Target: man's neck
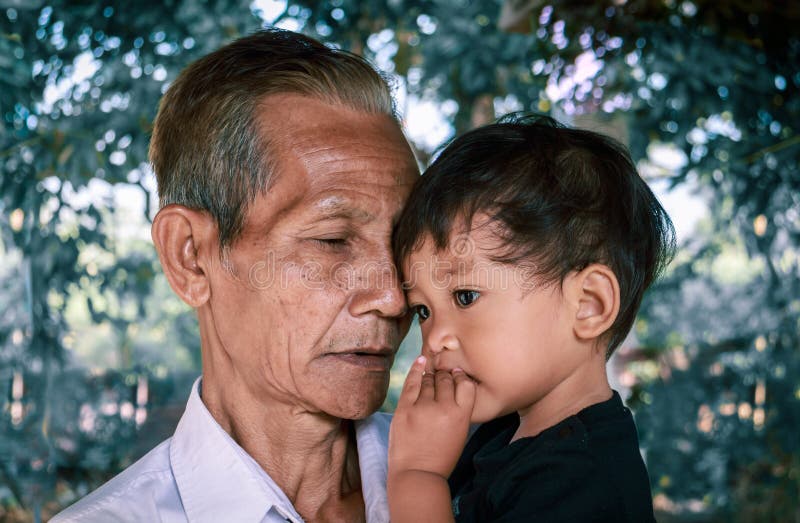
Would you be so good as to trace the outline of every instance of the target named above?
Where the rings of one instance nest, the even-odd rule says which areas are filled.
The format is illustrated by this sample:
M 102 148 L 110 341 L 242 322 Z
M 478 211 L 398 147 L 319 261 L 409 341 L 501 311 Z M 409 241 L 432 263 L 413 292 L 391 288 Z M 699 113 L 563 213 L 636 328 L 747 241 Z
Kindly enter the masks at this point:
M 206 365 L 204 359 L 202 401 L 217 422 L 267 473 L 286 495 L 300 515 L 307 521 L 326 521 L 338 519 L 356 520 L 365 516 L 362 496 L 355 434 L 352 421 L 338 419 L 322 413 L 314 413 L 296 405 L 290 405 L 246 389 L 243 380 L 228 376 L 215 365 Z

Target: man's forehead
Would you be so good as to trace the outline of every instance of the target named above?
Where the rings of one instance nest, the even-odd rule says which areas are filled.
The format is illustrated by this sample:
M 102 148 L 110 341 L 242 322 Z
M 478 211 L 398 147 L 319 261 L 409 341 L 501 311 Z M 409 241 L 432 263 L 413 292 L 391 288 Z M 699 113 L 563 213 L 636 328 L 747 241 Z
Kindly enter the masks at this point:
M 312 215 L 316 217 L 348 218 L 365 221 L 387 212 L 392 214 L 403 205 L 412 184 L 419 175 L 415 161 L 408 145 L 396 124 L 389 115 L 367 114 L 299 95 L 271 95 L 265 98 L 259 109 L 260 128 L 269 150 L 269 163 L 273 178 L 267 197 L 272 209 L 280 209 L 281 220 L 291 214 Z
M 335 170 L 324 168 L 315 173 L 311 167 L 294 172 L 306 180 L 304 197 L 296 205 L 319 216 L 335 218 L 347 218 L 363 221 L 369 221 L 387 213 L 392 215 L 392 223 L 396 222 L 416 178 L 412 178 L 392 169 L 380 170 L 376 171 L 354 166 L 343 159 Z
M 342 125 L 299 126 L 276 132 L 267 140 L 270 144 L 270 163 L 277 178 L 288 177 L 293 184 L 307 183 L 312 191 L 350 184 L 364 188 L 374 185 L 409 189 L 419 177 L 419 170 L 411 150 L 400 131 L 388 117 L 373 114 L 374 118 L 386 119 L 383 125 L 376 127 L 372 125 L 359 126 L 358 121 L 364 115 L 353 115 L 355 121 L 341 120 Z
M 350 108 L 342 104 L 321 100 L 310 96 L 283 93 L 266 96 L 259 105 L 256 116 L 259 130 L 267 139 L 270 144 L 284 150 L 293 150 L 302 154 L 313 152 L 324 154 L 327 150 L 336 148 L 335 144 L 346 143 L 350 146 L 373 150 L 377 147 L 393 149 L 395 153 L 401 151 L 413 160 L 409 145 L 403 134 L 397 121 L 391 115 L 380 113 L 372 113 Z

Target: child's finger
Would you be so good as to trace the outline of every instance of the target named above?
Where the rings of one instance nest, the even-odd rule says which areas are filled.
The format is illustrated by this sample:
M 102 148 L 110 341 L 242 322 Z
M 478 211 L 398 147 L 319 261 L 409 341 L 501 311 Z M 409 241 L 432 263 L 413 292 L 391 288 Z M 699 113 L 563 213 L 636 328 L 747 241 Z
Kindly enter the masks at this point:
M 454 383 L 452 374 L 448 371 L 437 371 L 435 374 L 435 399 L 437 402 L 446 401 L 452 402 L 454 397 Z
M 435 378 L 434 372 L 426 371 L 422 377 L 420 390 L 418 400 L 433 400 L 435 397 Z
M 472 409 L 474 405 L 476 393 L 476 383 L 462 370 L 457 368 L 453 370 L 453 379 L 455 390 L 455 399 L 458 406 Z
M 419 356 L 412 364 L 405 381 L 398 402 L 398 406 L 402 404 L 407 404 L 412 405 L 418 399 L 420 392 L 424 370 L 425 370 L 426 360 L 425 356 Z

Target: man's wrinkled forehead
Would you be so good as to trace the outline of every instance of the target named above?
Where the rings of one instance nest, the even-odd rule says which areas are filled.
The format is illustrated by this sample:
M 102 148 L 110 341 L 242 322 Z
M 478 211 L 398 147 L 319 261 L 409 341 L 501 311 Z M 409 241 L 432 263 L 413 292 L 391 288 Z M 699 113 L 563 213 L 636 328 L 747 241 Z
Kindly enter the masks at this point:
M 273 143 L 271 164 L 273 179 L 264 199 L 256 202 L 254 217 L 268 212 L 267 206 L 278 213 L 267 221 L 281 220 L 292 215 L 307 216 L 316 220 L 341 219 L 359 223 L 382 222 L 386 216 L 394 224 L 418 175 L 415 162 L 409 151 L 405 163 L 406 146 L 404 142 L 395 145 L 394 135 L 350 140 L 344 143 L 328 139 L 329 135 L 320 135 L 312 131 L 308 133 L 295 133 L 298 139 L 294 142 Z M 394 148 L 394 154 L 381 155 L 381 149 Z M 392 161 L 376 162 L 375 157 L 391 159 Z
M 274 171 L 302 171 L 315 182 L 324 184 L 327 180 L 317 177 L 357 172 L 363 182 L 369 183 L 374 175 L 380 174 L 383 182 L 386 174 L 392 175 L 390 183 L 401 185 L 411 185 L 420 174 L 410 147 L 397 122 L 388 115 L 363 113 L 338 105 L 296 95 L 272 95 L 265 98 L 259 117 L 259 129 L 270 150 Z M 360 171 L 377 159 L 381 160 L 392 157 L 392 162 L 381 164 L 381 173 Z
M 265 96 L 255 110 L 258 132 L 268 140 L 270 145 L 305 153 L 312 151 L 323 153 L 328 149 L 327 142 L 342 141 L 356 145 L 363 145 L 368 151 L 376 146 L 376 139 L 389 148 L 407 153 L 412 158 L 409 145 L 403 134 L 399 123 L 393 116 L 380 113 L 371 113 L 350 108 L 346 105 L 299 94 L 285 93 L 277 93 Z

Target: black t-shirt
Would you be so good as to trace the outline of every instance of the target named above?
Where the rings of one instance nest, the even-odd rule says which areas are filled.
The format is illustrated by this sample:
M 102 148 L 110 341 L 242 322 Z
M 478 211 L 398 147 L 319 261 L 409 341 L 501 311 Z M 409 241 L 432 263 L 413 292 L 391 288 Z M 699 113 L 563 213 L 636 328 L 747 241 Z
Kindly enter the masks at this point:
M 449 481 L 456 522 L 510 522 L 527 521 L 568 523 L 573 522 L 618 522 L 643 523 L 654 522 L 651 494 L 647 472 L 639 451 L 637 432 L 631 413 L 623 404 L 616 391 L 611 399 L 591 406 L 533 437 L 525 437 L 508 444 L 520 423 L 516 413 L 484 423 L 471 437 Z

